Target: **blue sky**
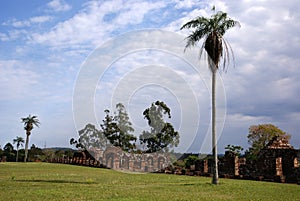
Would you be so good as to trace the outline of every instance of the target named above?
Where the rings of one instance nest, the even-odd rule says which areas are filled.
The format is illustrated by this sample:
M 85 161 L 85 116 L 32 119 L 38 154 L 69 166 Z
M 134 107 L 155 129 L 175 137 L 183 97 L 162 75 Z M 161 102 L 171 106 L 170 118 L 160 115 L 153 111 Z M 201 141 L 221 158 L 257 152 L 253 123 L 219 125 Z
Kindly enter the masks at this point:
M 102 111 L 119 100 L 124 100 L 137 131 L 145 127 L 141 113 L 151 102 L 158 98 L 168 103 L 173 111 L 172 121 L 177 129 L 182 129 L 180 151 L 207 151 L 209 145 L 205 139 L 208 138 L 210 102 L 209 97 L 209 74 L 203 68 L 201 72 L 196 71 L 182 59 L 188 54 L 194 55 L 200 49 L 193 49 L 183 52 L 185 41 L 175 41 L 186 36 L 190 32 L 178 30 L 184 23 L 198 15 L 210 16 L 213 4 L 217 10 L 222 10 L 241 23 L 241 28 L 233 28 L 224 35 L 235 51 L 236 67 L 230 66 L 227 73 L 221 73 L 219 82 L 220 118 L 219 148 L 221 152 L 227 144 L 243 145 L 246 149 L 248 128 L 253 124 L 272 123 L 292 135 L 291 144 L 299 149 L 300 139 L 300 81 L 299 57 L 300 43 L 300 6 L 296 0 L 288 0 L 283 2 L 271 1 L 202 1 L 192 0 L 144 1 L 133 0 L 125 1 L 118 0 L 106 1 L 58 0 L 41 1 L 37 0 L 27 1 L 13 0 L 1 2 L 0 23 L 0 117 L 1 132 L 0 143 L 2 147 L 17 136 L 26 136 L 19 119 L 30 114 L 37 115 L 41 122 L 40 128 L 34 128 L 29 142 L 40 147 L 69 146 L 69 138 L 78 136 L 76 130 L 82 127 L 73 116 L 74 91 L 78 85 L 78 80 L 89 68 L 92 56 L 102 56 L 93 63 L 105 69 L 104 74 L 96 76 L 97 84 L 89 87 L 94 90 L 93 99 L 93 108 L 98 124 L 104 114 Z M 170 48 L 169 52 L 140 50 L 130 38 L 132 32 L 151 29 L 159 29 L 171 33 L 168 44 L 174 44 L 177 49 L 182 43 L 182 54 Z M 112 62 L 110 66 L 101 66 L 105 56 L 103 52 L 107 46 L 113 48 L 112 42 L 119 43 L 120 47 L 129 47 L 128 52 Z M 145 36 L 142 41 L 146 48 L 163 40 L 169 40 L 161 36 Z M 145 66 L 152 67 L 152 71 L 147 71 Z M 123 41 L 133 46 L 122 45 Z M 197 102 L 197 114 L 191 105 L 196 107 Z M 193 103 L 186 101 L 195 98 Z M 191 120 L 190 125 L 185 119 Z

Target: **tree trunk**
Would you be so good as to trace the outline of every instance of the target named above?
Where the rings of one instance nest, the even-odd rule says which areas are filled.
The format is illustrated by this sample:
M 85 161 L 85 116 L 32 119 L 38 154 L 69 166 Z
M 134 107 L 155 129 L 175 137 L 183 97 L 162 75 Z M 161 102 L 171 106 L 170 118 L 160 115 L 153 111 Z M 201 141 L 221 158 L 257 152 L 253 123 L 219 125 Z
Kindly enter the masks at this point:
M 217 144 L 216 125 L 216 74 L 217 70 L 216 68 L 212 68 L 212 149 L 214 161 L 213 159 L 213 173 L 212 184 L 217 184 L 219 183 L 218 174 L 218 163 L 217 148 Z
M 29 137 L 30 133 L 31 132 L 27 133 L 29 132 L 26 132 L 26 138 L 25 149 L 25 153 L 24 162 L 27 162 L 28 150 Z
M 16 162 L 18 162 L 18 158 L 19 148 L 17 145 L 17 151 L 16 158 Z

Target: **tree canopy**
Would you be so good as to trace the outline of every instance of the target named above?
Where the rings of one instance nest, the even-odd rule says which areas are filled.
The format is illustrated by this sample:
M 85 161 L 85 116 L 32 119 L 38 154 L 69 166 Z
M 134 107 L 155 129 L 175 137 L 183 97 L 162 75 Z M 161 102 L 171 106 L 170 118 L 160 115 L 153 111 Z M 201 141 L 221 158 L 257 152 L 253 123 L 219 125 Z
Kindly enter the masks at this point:
M 79 142 L 75 142 L 74 140 L 74 144 L 78 147 L 76 148 L 83 148 L 83 147 L 87 149 L 93 148 L 100 149 L 105 149 L 107 142 L 106 142 L 107 140 L 103 133 L 104 132 L 102 132 L 96 128 L 96 126 L 91 124 L 87 124 L 84 129 L 78 131 L 79 135 Z
M 179 142 L 179 134 L 174 128 L 171 123 L 165 121 L 164 117 L 166 116 L 171 119 L 170 109 L 165 103 L 157 100 L 154 104 L 153 102 L 150 107 L 146 109 L 143 113 L 145 120 L 146 118 L 150 127 L 150 131 L 143 131 L 139 138 L 142 145 L 146 145 L 146 148 L 145 152 L 150 153 L 161 151 L 165 152 L 169 151 L 170 148 L 178 146 Z
M 280 129 L 276 126 L 272 124 L 261 124 L 259 125 L 254 125 L 250 126 L 249 131 L 247 138 L 248 138 L 248 143 L 251 145 L 250 152 L 255 155 L 269 143 L 275 137 L 283 137 L 288 140 L 290 139 L 290 135 Z
M 228 145 L 225 147 L 225 151 L 226 150 L 233 153 L 238 156 L 240 156 L 242 151 L 244 150 L 243 147 L 242 147 L 238 145 Z
M 107 113 L 101 125 L 102 131 L 104 135 L 112 145 L 119 147 L 124 151 L 129 151 L 129 152 L 134 150 L 136 146 L 135 145 L 136 138 L 133 134 L 134 130 L 131 123 L 128 115 L 124 105 L 122 103 L 118 103 L 116 106 L 116 112 L 114 112 L 114 116 L 109 113 L 111 112 L 107 109 L 103 112 Z
M 137 150 L 136 143 L 137 138 L 133 133 L 134 129 L 127 113 L 125 107 L 121 102 L 116 105 L 116 110 L 113 116 L 108 108 L 104 111 L 106 115 L 99 126 L 102 127 L 98 130 L 95 125 L 87 124 L 83 129 L 78 131 L 79 139 L 77 140 L 73 138 L 70 139 L 70 144 L 74 145 L 78 148 L 86 149 L 90 151 L 94 148 L 105 150 L 107 146 L 112 145 L 118 147 L 127 152 L 145 152 L 150 153 L 159 151 L 166 152 L 171 148 L 178 146 L 179 142 L 179 134 L 169 122 L 165 121 L 165 118 L 171 118 L 170 108 L 165 103 L 158 100 L 143 112 L 144 118 L 147 119 L 151 131 L 143 131 L 139 138 L 139 141 L 142 146 L 144 145 L 148 148 L 141 150 Z
M 227 13 L 220 11 L 213 14 L 209 18 L 201 16 L 197 17 L 194 19 L 184 24 L 180 29 L 193 29 L 192 33 L 187 37 L 187 42 L 185 48 L 193 46 L 202 39 L 204 39 L 200 52 L 200 56 L 202 55 L 203 49 L 205 49 L 214 65 L 210 65 L 212 71 L 215 71 L 219 66 L 220 59 L 223 57 L 223 68 L 225 68 L 228 63 L 230 59 L 230 53 L 234 61 L 234 56 L 232 50 L 230 46 L 223 37 L 227 30 L 231 28 L 236 26 L 240 26 L 239 22 L 232 19 L 228 17 Z M 215 11 L 215 7 L 211 10 Z
M 24 129 L 25 129 L 27 133 L 25 134 L 30 135 L 30 131 L 35 127 L 32 126 L 36 125 L 35 126 L 39 127 L 39 123 L 40 124 L 38 117 L 37 119 L 37 116 L 33 116 L 29 115 L 29 116 L 25 118 L 21 118 L 22 123 L 24 123 Z
M 22 146 L 25 141 L 24 141 L 23 137 L 21 137 L 17 136 L 14 140 L 13 138 L 13 144 L 16 144 L 17 148 L 17 151 L 21 145 Z

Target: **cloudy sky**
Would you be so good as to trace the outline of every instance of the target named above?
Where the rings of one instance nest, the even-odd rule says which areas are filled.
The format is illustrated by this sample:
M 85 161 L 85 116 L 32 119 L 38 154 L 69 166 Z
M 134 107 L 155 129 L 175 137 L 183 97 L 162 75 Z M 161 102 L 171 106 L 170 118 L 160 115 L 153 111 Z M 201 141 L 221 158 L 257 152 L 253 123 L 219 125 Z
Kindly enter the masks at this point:
M 219 10 L 225 11 L 234 19 L 240 21 L 241 27 L 229 30 L 225 35 L 235 54 L 236 67 L 229 66 L 226 73 L 222 72 L 218 78 L 218 111 L 219 149 L 221 153 L 227 144 L 239 145 L 248 148 L 247 137 L 249 125 L 271 123 L 292 135 L 291 144 L 299 149 L 300 139 L 300 70 L 298 65 L 300 48 L 300 5 L 296 0 L 276 1 L 230 1 L 168 0 L 164 1 L 116 0 L 109 1 L 67 0 L 31 1 L 12 0 L 1 2 L 0 23 L 0 123 L 1 128 L 0 143 L 2 147 L 17 136 L 26 137 L 20 119 L 30 114 L 37 115 L 41 122 L 40 128 L 34 128 L 29 142 L 39 147 L 69 146 L 69 138 L 77 136 L 77 131 L 87 122 L 99 123 L 104 116 L 103 109 L 112 107 L 118 102 L 123 102 L 126 107 L 135 126 L 137 136 L 140 130 L 147 129 L 141 113 L 152 102 L 158 99 L 164 101 L 170 106 L 172 114 L 172 122 L 175 128 L 180 131 L 181 139 L 179 151 L 208 152 L 210 144 L 210 76 L 207 68 L 197 55 L 200 47 L 184 51 L 184 39 L 189 32 L 179 28 L 186 22 L 199 15 L 210 16 L 213 4 Z

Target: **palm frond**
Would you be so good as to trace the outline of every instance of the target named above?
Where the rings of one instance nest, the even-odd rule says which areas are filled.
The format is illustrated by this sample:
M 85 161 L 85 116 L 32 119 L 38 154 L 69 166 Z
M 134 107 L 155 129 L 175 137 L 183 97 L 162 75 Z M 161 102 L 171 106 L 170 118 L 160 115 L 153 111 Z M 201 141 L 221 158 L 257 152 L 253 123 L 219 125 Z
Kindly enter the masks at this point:
M 185 51 L 188 47 L 195 46 L 197 42 L 199 42 L 202 38 L 206 38 L 207 34 L 208 30 L 207 32 L 207 27 L 200 27 L 198 28 L 194 31 L 186 38 L 187 40 L 186 46 L 185 47 Z
M 184 24 L 180 29 L 180 30 L 185 29 L 194 28 L 207 26 L 209 24 L 209 20 L 207 18 L 203 17 L 198 17 Z
M 201 59 L 203 52 L 203 51 L 205 48 L 205 43 L 202 43 L 202 45 L 200 49 L 199 55 L 199 59 Z
M 231 43 L 227 43 L 229 42 L 224 38 L 223 40 L 225 41 L 229 48 L 231 54 L 230 55 L 232 56 L 232 60 L 235 68 L 235 56 L 232 48 L 230 44 Z
M 25 129 L 27 125 L 31 123 L 38 127 L 39 127 L 40 122 L 39 121 L 37 118 L 37 116 L 33 116 L 29 115 L 29 116 L 25 118 L 21 118 L 22 123 L 24 123 Z
M 228 17 L 227 13 L 219 11 L 214 14 L 209 18 L 202 17 L 198 17 L 184 24 L 180 29 L 190 29 L 190 28 L 194 29 L 190 35 L 188 35 L 186 39 L 187 41 L 184 51 L 189 47 L 194 46 L 202 39 L 205 39 L 200 49 L 200 59 L 205 48 L 207 52 L 208 51 L 204 45 L 207 41 L 209 35 L 213 34 L 217 36 L 218 40 L 222 41 L 223 45 L 221 43 L 221 48 L 212 47 L 218 43 L 211 44 L 212 46 L 208 46 L 210 50 L 209 55 L 218 55 L 219 58 L 214 58 L 215 62 L 218 68 L 220 59 L 222 59 L 223 70 L 226 71 L 226 67 L 230 64 L 231 57 L 235 67 L 235 60 L 234 56 L 233 51 L 230 45 L 223 37 L 226 31 L 231 28 L 236 26 L 240 26 L 240 23 Z M 218 53 L 214 52 L 216 51 L 221 51 Z
M 228 63 L 229 65 L 230 59 L 230 54 L 228 49 L 228 45 L 226 41 L 222 38 L 223 44 L 225 48 L 223 50 L 224 57 L 223 58 L 223 69 L 226 73 L 227 69 L 226 66 L 229 66 L 225 64 Z

